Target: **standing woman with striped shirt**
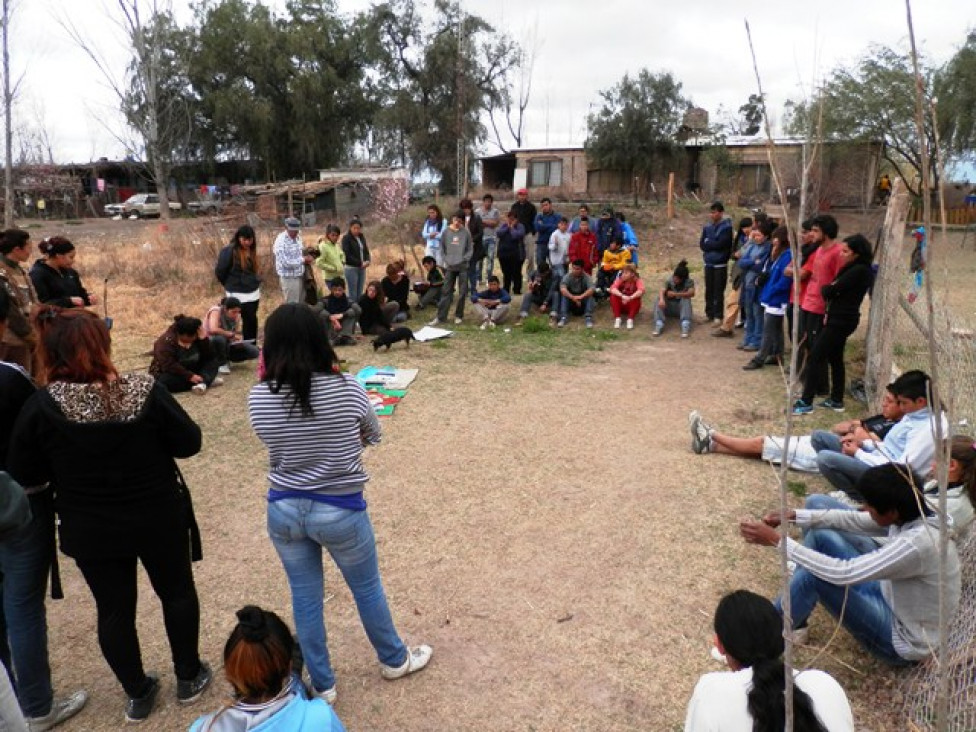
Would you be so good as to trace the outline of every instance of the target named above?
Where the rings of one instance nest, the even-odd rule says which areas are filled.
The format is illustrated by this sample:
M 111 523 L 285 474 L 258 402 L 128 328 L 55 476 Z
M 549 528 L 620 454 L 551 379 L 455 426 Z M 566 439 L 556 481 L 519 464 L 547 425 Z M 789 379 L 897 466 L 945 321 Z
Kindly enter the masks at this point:
M 353 595 L 363 627 L 378 656 L 382 676 L 391 681 L 426 667 L 432 652 L 429 646 L 406 647 L 395 629 L 379 574 L 374 534 L 362 493 L 368 478 L 362 463 L 363 446 L 379 444 L 381 429 L 365 391 L 353 377 L 337 372 L 337 359 L 314 311 L 301 304 L 284 304 L 265 321 L 263 380 L 250 390 L 249 413 L 254 430 L 269 450 L 268 532 L 286 572 L 291 590 L 296 630 L 315 693 L 332 704 L 336 697 L 335 679 L 327 648 L 323 612 L 323 548 L 331 554 Z

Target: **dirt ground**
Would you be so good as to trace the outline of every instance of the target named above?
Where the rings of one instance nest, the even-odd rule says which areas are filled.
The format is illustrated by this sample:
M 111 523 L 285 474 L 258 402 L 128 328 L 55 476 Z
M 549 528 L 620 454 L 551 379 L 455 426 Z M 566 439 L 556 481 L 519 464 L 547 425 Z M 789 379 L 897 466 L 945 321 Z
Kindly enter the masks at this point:
M 743 544 L 736 529 L 738 518 L 757 515 L 778 501 L 774 472 L 762 462 L 692 454 L 685 417 L 693 407 L 735 435 L 781 430 L 784 381 L 775 369 L 744 373 L 733 340 L 712 338 L 703 324 L 682 341 L 674 328 L 653 339 L 646 311 L 634 330 L 615 339 L 567 332 L 586 354 L 526 358 L 519 332 L 481 332 L 468 325 L 443 345 L 417 344 L 375 357 L 366 343 L 341 351 L 352 371 L 369 364 L 419 368 L 421 373 L 391 419 L 384 420 L 384 443 L 366 454 L 371 480 L 366 493 L 377 536 L 381 570 L 395 620 L 407 643 L 429 643 L 435 650 L 429 669 L 401 681 L 384 682 L 362 630 L 349 591 L 327 560 L 326 618 L 339 695 L 336 710 L 348 730 L 681 730 L 687 701 L 699 675 L 719 668 L 709 657 L 712 610 L 722 594 L 742 586 L 773 596 L 778 586 L 777 552 Z M 252 368 L 236 367 L 226 386 L 180 401 L 204 429 L 204 451 L 183 465 L 203 533 L 205 559 L 195 567 L 202 609 L 201 653 L 219 669 L 222 648 L 240 606 L 254 602 L 290 618 L 289 587 L 265 531 L 266 453 L 248 426 L 245 399 L 255 378 Z M 67 600 L 49 603 L 50 655 L 57 690 L 88 689 L 92 697 L 85 711 L 61 728 L 70 731 L 122 729 L 123 695 L 98 650 L 92 599 L 71 560 L 61 557 Z M 835 674 L 849 692 L 859 730 L 900 730 L 898 675 L 863 657 L 843 631 L 815 665 Z M 178 706 L 158 604 L 143 576 L 139 622 L 145 665 L 165 678 L 160 705 L 142 730 L 179 730 L 226 699 L 223 683 L 190 709 Z M 118 322 L 118 352 L 124 369 L 145 365 L 145 327 Z M 811 644 L 824 644 L 834 628 L 831 619 L 818 613 L 812 627 Z M 798 477 L 794 490 L 823 490 L 820 478 Z M 610 325 L 606 306 L 599 313 L 597 330 L 606 333 Z M 684 250 L 698 264 L 687 242 L 665 256 L 670 261 Z M 819 414 L 805 428 L 831 423 Z M 816 651 L 803 650 L 799 661 L 812 659 Z

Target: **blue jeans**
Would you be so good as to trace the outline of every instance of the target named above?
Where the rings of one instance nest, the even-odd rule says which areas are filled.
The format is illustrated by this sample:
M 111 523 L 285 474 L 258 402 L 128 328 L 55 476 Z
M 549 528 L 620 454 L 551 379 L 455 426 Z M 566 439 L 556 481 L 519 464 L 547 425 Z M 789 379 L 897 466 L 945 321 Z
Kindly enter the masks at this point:
M 852 511 L 857 510 L 844 502 L 824 494 L 812 494 L 805 501 L 804 508 L 810 510 L 839 510 Z M 871 537 L 853 532 L 837 531 L 860 555 L 868 554 L 878 549 L 881 545 Z M 804 536 L 814 529 L 803 529 Z
M 910 663 L 897 654 L 892 643 L 893 612 L 883 597 L 880 582 L 872 581 L 846 587 L 837 586 L 819 579 L 802 567 L 798 567 L 790 582 L 791 609 L 794 628 L 804 626 L 818 601 L 836 618 L 840 617 L 842 606 L 845 611 L 841 623 L 867 650 L 880 659 L 892 665 L 906 665 Z M 826 555 L 840 559 L 852 559 L 861 555 L 860 551 L 848 542 L 843 533 L 828 529 L 813 529 L 808 532 L 804 540 L 805 546 Z M 781 610 L 781 600 L 776 600 L 777 609 Z M 845 591 L 847 596 L 845 607 Z
M 360 267 L 353 267 L 345 266 L 344 272 L 347 288 L 347 292 L 350 302 L 357 303 L 365 290 L 366 270 Z
M 819 471 L 828 481 L 835 488 L 843 491 L 855 499 L 861 499 L 861 494 L 855 488 L 857 481 L 871 466 L 854 457 L 841 453 L 841 438 L 831 432 L 816 430 L 811 435 L 811 445 L 817 452 L 817 462 Z
M 469 264 L 467 273 L 468 285 L 468 290 L 470 293 L 474 293 L 478 291 L 478 284 L 481 280 L 483 268 L 483 259 L 476 260 L 472 259 Z
M 743 312 L 743 318 L 745 322 L 743 345 L 758 348 L 762 346 L 762 336 L 764 320 L 764 310 L 756 298 L 756 286 L 744 286 L 740 300 L 740 306 Z
M 538 237 L 535 243 L 535 252 L 536 256 L 535 267 L 537 271 L 541 264 L 548 261 L 549 254 L 548 245 L 548 239 L 544 242 L 540 242 Z
M 586 298 L 581 305 L 578 305 L 567 297 L 560 295 L 559 314 L 561 319 L 567 319 L 570 314 L 579 315 L 584 315 L 587 319 L 591 319 L 593 315 L 595 303 L 592 295 Z
M 45 716 L 50 710 L 53 698 L 48 652 L 45 600 L 48 576 L 53 556 L 54 519 L 49 495 L 41 493 L 30 495 L 32 518 L 28 525 L 0 544 L 0 571 L 2 575 L 2 612 L 0 616 L 0 657 L 11 678 L 15 680 L 21 708 L 27 717 Z
M 335 686 L 335 679 L 329 658 L 323 612 L 324 580 L 322 550 L 327 550 L 338 567 L 354 597 L 363 627 L 382 664 L 397 667 L 406 661 L 407 651 L 394 626 L 380 577 L 373 529 L 367 512 L 344 509 L 306 499 L 286 499 L 268 503 L 267 523 L 269 535 L 286 571 L 292 594 L 293 614 L 300 645 L 313 685 L 320 692 Z
M 490 236 L 486 233 L 483 238 L 483 245 L 485 252 L 486 270 L 485 279 L 493 275 L 494 271 L 495 259 L 496 254 L 497 240 L 494 236 Z

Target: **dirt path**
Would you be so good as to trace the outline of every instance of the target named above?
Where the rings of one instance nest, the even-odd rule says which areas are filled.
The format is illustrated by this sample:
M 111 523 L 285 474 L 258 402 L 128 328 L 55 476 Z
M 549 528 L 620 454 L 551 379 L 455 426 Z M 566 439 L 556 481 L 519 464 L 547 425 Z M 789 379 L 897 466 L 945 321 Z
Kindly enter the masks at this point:
M 646 318 L 639 329 L 589 356 L 582 365 L 522 364 L 484 355 L 506 348 L 504 332 L 464 332 L 446 347 L 416 346 L 375 361 L 365 345 L 345 351 L 355 369 L 368 363 L 418 367 L 421 374 L 385 428 L 384 443 L 367 456 L 372 479 L 367 494 L 378 539 L 382 572 L 396 622 L 407 642 L 428 642 L 436 650 L 430 668 L 396 684 L 382 681 L 348 592 L 331 564 L 327 570 L 327 625 L 338 681 L 338 713 L 349 730 L 680 730 L 687 700 L 699 674 L 717 668 L 708 660 L 711 614 L 720 594 L 741 586 L 772 594 L 776 586 L 776 554 L 743 545 L 734 530 L 737 517 L 760 511 L 774 502 L 773 475 L 763 463 L 691 454 L 685 416 L 694 407 L 742 434 L 772 428 L 780 401 L 774 371 L 745 374 L 730 340 L 711 339 L 703 326 L 686 342 L 672 334 L 651 340 Z M 204 454 L 185 466 L 204 536 L 205 559 L 196 569 L 203 611 L 202 646 L 205 657 L 217 663 L 236 609 L 251 601 L 274 609 L 290 620 L 290 598 L 283 572 L 264 529 L 265 453 L 248 427 L 244 400 L 253 376 L 240 368 L 220 390 L 182 401 L 206 431 Z M 64 730 L 119 730 L 123 697 L 97 649 L 91 599 L 71 561 L 63 560 L 67 600 L 50 605 L 51 660 L 59 690 L 85 686 L 93 694 L 88 708 Z M 157 603 L 144 583 L 139 619 L 146 665 L 165 674 L 162 704 L 143 730 L 177 730 L 222 702 L 222 688 L 191 709 L 177 707 Z M 827 659 L 818 663 L 849 685 L 861 723 L 874 687 L 857 674 L 875 674 L 877 666 L 850 652 L 848 638 L 833 653 L 856 658 L 856 674 Z M 827 622 L 814 627 L 813 642 L 827 638 Z

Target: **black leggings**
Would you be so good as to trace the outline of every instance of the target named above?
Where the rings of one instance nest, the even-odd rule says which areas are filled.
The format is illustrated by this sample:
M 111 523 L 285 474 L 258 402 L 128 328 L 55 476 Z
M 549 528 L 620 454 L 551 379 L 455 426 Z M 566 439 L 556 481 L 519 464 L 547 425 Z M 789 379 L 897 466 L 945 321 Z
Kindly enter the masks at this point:
M 258 319 L 257 315 L 259 306 L 259 300 L 251 302 L 241 302 L 242 339 L 246 341 L 256 339 L 258 331 Z
M 508 293 L 517 295 L 521 294 L 523 281 L 522 270 L 523 260 L 516 258 L 503 258 L 499 257 L 498 261 L 502 270 L 503 278 L 503 287 Z
M 812 403 L 821 381 L 825 379 L 828 366 L 830 371 L 830 398 L 836 402 L 843 402 L 846 377 L 844 359 L 844 351 L 847 339 L 857 329 L 858 321 L 848 322 L 832 322 L 828 320 L 817 337 L 809 356 L 809 362 L 805 377 L 802 397 L 805 402 Z
M 141 561 L 161 602 L 165 627 L 171 651 L 175 673 L 178 679 L 193 680 L 200 671 L 200 660 L 198 651 L 199 631 L 199 604 L 192 573 L 187 533 L 181 529 L 171 532 L 172 536 L 163 541 L 154 540 L 151 546 L 144 546 L 130 555 L 100 558 L 77 558 L 76 563 L 91 591 L 97 606 L 98 639 L 103 655 L 127 694 L 133 697 L 143 696 L 148 690 L 147 678 L 144 672 L 136 627 L 137 589 L 137 561 Z

